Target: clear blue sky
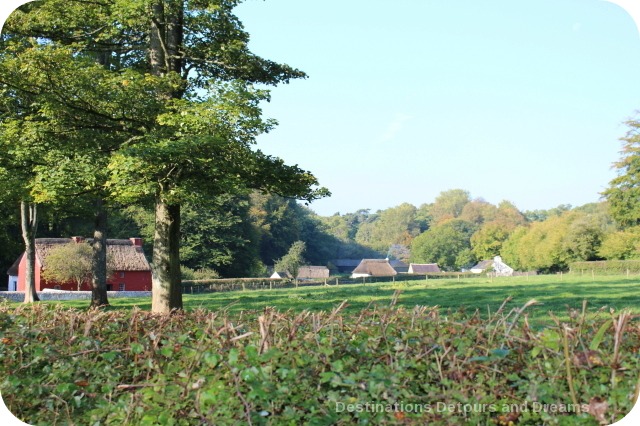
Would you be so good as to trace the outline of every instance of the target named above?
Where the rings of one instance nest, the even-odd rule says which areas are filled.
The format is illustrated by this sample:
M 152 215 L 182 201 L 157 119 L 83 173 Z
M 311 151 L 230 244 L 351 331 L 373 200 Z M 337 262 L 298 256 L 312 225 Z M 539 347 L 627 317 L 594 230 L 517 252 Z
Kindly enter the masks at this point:
M 273 132 L 259 138 L 260 149 L 313 172 L 334 195 L 311 205 L 321 215 L 352 212 L 363 207 L 374 211 L 407 202 L 417 205 L 432 202 L 441 191 L 460 187 L 495 204 L 507 198 L 523 210 L 553 207 L 564 202 L 575 206 L 595 201 L 614 175 L 610 165 L 619 157 L 620 141 L 626 130 L 623 122 L 640 110 L 640 37 L 632 17 L 617 5 L 599 0 L 304 0 L 248 0 L 236 10 L 252 38 L 250 46 L 257 54 L 298 67 L 310 77 L 272 90 L 272 102 L 264 106 L 265 115 L 277 119 L 280 124 Z M 3 1 L 2 12 L 7 12 L 7 4 Z
M 310 78 L 273 89 L 271 103 L 264 106 L 265 115 L 277 119 L 281 125 L 258 141 L 261 149 L 313 172 L 334 196 L 310 205 L 319 214 L 347 213 L 362 208 L 383 209 L 407 202 L 417 205 L 432 202 L 443 189 L 462 188 L 495 204 L 507 198 L 523 210 L 548 208 L 567 203 L 576 206 L 599 200 L 599 194 L 615 175 L 610 165 L 619 158 L 620 138 L 627 131 L 623 123 L 640 111 L 640 35 L 632 17 L 619 6 L 601 0 L 438 0 L 334 0 L 312 1 L 286 0 L 248 0 L 236 10 L 252 38 L 250 46 L 256 54 L 295 66 L 307 72 Z

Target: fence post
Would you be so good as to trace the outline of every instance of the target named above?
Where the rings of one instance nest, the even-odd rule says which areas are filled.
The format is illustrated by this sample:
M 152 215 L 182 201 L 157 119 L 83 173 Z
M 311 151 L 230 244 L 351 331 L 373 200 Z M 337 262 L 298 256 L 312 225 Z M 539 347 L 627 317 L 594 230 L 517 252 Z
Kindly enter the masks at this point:
M 339 278 L 336 278 L 336 286 L 340 285 L 339 284 Z

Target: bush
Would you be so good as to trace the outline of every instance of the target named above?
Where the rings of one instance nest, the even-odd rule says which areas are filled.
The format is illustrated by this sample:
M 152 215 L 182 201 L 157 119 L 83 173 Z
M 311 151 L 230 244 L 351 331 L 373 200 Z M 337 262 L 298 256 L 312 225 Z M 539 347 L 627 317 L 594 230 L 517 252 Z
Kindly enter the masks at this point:
M 5 404 L 19 418 L 33 425 L 66 424 L 135 424 L 139 425 L 260 424 L 499 424 L 584 424 L 613 423 L 631 411 L 639 366 L 640 329 L 626 313 L 602 317 L 574 313 L 567 329 L 558 324 L 539 331 L 532 331 L 516 309 L 507 314 L 500 310 L 487 319 L 460 312 L 441 317 L 437 308 L 416 307 L 412 310 L 372 307 L 353 316 L 342 315 L 339 307 L 332 312 L 283 313 L 268 308 L 256 317 L 231 318 L 206 310 L 163 316 L 141 311 L 94 310 L 80 311 L 45 304 L 17 305 L 0 304 L 0 388 Z M 570 407 L 570 412 L 539 408 L 543 406 Z M 507 407 L 527 405 L 528 411 L 514 412 Z
M 571 273 L 579 273 L 587 271 L 594 271 L 594 273 L 603 274 L 626 274 L 627 272 L 632 273 L 640 273 L 640 260 L 609 260 L 605 261 L 574 262 L 569 265 Z
M 181 276 L 183 281 L 186 280 L 190 281 L 195 280 L 214 280 L 220 278 L 218 272 L 212 269 L 206 268 L 195 270 L 185 266 L 181 266 Z

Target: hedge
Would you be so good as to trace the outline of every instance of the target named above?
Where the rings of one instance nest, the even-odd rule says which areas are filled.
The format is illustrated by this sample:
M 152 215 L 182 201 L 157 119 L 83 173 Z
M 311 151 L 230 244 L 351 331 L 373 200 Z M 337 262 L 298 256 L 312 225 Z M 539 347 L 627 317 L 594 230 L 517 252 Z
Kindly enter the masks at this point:
M 619 274 L 634 273 L 640 273 L 640 260 L 609 260 L 605 261 L 594 261 L 574 262 L 569 264 L 570 270 L 573 273 L 579 273 L 587 271 L 592 271 L 595 273 Z

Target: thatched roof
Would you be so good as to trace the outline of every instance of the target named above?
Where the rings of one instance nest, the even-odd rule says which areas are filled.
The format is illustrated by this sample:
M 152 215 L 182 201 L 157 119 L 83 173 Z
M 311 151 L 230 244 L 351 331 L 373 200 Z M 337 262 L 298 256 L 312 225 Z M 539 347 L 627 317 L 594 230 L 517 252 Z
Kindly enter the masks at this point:
M 411 263 L 409 269 L 410 273 L 418 274 L 437 273 L 441 272 L 439 266 L 435 263 L 425 264 L 421 264 Z
M 357 267 L 353 270 L 352 274 L 365 274 L 371 276 L 392 276 L 397 275 L 396 270 L 392 267 L 387 259 L 363 259 Z
M 492 260 L 485 260 L 481 261 L 477 264 L 470 269 L 472 270 L 483 270 L 487 269 L 493 265 L 494 261 Z
M 128 239 L 107 239 L 107 255 L 110 266 L 115 271 L 150 271 L 150 265 L 145 257 L 141 246 L 134 245 L 132 241 Z M 36 255 L 42 267 L 46 267 L 46 259 L 53 248 L 60 245 L 73 243 L 73 239 L 59 238 L 41 238 L 36 240 Z M 91 238 L 79 243 L 92 243 Z
M 325 266 L 300 266 L 298 271 L 297 278 L 300 279 L 321 279 L 328 278 L 330 274 L 329 269 Z
M 144 254 L 142 247 L 134 245 L 130 240 L 123 240 L 107 239 L 107 257 L 112 264 L 115 271 L 150 271 L 150 266 Z

